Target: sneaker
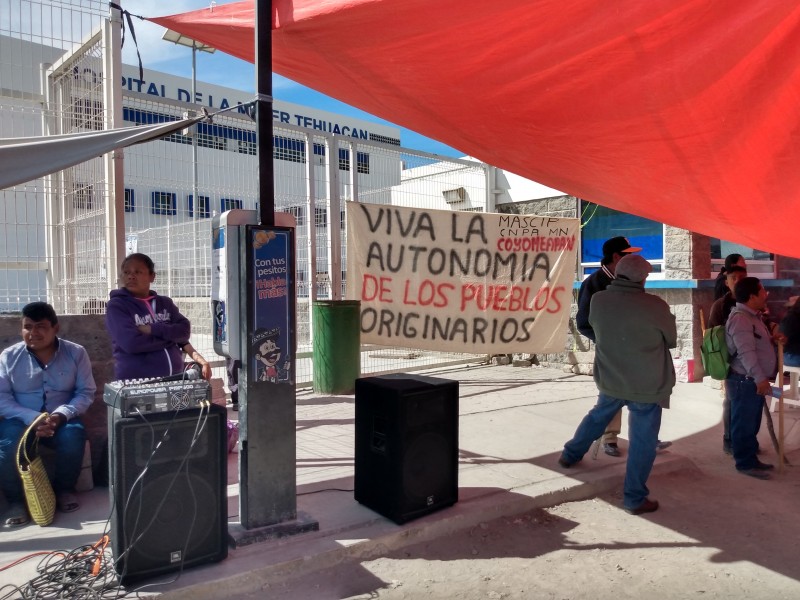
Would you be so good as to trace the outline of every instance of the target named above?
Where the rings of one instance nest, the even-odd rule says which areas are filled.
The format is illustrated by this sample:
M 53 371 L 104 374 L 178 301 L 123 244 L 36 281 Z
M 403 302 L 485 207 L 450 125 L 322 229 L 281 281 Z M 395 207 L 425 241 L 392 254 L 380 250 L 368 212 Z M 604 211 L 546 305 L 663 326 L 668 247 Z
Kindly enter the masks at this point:
M 617 443 L 604 443 L 603 447 L 605 454 L 614 457 L 620 457 L 622 454 L 618 447 Z
M 656 447 L 657 451 L 665 450 L 673 445 L 673 442 L 669 441 L 664 441 L 658 440 L 657 443 Z
M 625 511 L 632 515 L 639 515 L 656 511 L 659 507 L 658 501 L 652 500 L 646 498 L 638 507 L 634 509 L 630 509 L 626 508 Z
M 758 479 L 763 480 L 767 480 L 771 479 L 771 475 L 764 470 L 760 470 L 756 468 L 739 470 L 738 471 L 739 473 L 745 475 Z

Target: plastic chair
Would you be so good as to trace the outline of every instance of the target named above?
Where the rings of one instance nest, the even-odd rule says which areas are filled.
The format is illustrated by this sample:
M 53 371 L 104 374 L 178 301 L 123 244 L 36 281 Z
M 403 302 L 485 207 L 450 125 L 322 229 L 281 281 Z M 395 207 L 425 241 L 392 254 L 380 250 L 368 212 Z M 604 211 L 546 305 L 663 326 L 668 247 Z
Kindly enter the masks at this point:
M 788 386 L 783 385 L 783 373 L 778 373 L 775 383 L 775 387 L 782 387 L 783 391 L 783 400 L 785 405 L 795 406 L 800 407 L 800 394 L 798 391 L 798 381 L 800 378 L 800 367 L 784 365 L 783 370 L 784 373 L 789 373 L 790 378 Z M 770 407 L 770 412 L 775 412 L 779 399 L 773 396 Z

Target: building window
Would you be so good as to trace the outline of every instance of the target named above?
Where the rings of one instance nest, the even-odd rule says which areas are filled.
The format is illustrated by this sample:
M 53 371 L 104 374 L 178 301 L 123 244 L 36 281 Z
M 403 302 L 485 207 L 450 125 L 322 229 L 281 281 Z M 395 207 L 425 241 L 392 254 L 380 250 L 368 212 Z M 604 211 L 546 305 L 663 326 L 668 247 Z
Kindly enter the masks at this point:
M 285 211 L 293 215 L 296 221 L 296 227 L 306 226 L 306 210 L 304 206 L 290 206 L 285 209 Z
M 275 159 L 301 163 L 305 163 L 305 142 L 301 140 L 277 136 L 273 136 L 273 155 Z
M 151 210 L 152 214 L 167 215 L 176 215 L 176 193 L 154 191 L 152 193 Z
M 226 150 L 226 142 L 224 137 L 217 136 L 207 133 L 198 131 L 196 134 L 198 147 L 202 147 L 217 150 Z
M 369 157 L 368 153 L 361 152 L 357 152 L 357 172 L 363 174 L 369 174 L 370 172 Z
M 641 255 L 653 264 L 653 273 L 663 273 L 664 255 L 664 227 L 661 223 L 601 206 L 593 203 L 581 200 L 581 262 L 584 276 L 598 269 L 602 258 L 602 245 L 607 239 L 618 236 L 626 236 L 632 246 L 643 247 Z
M 320 227 L 327 227 L 327 208 L 323 207 L 315 207 L 315 226 Z
M 103 111 L 103 103 L 99 101 L 82 98 L 75 98 L 73 101 L 73 116 L 72 121 L 75 128 L 94 130 L 103 130 L 104 126 Z
M 208 196 L 198 195 L 198 207 L 197 218 L 208 218 L 210 215 L 210 197 Z M 194 199 L 193 195 L 189 195 L 188 200 L 188 213 L 190 217 L 194 217 Z
M 255 141 L 245 140 L 238 140 L 238 152 L 242 154 L 253 155 L 254 157 L 257 153 L 257 145 Z
M 81 183 L 75 183 L 73 189 L 73 196 L 72 200 L 73 208 L 81 210 L 92 210 L 94 207 L 94 202 L 93 185 Z
M 133 189 L 126 188 L 124 191 L 124 212 L 128 213 L 131 212 L 135 212 L 135 194 Z
M 165 141 L 183 144 L 188 145 L 192 145 L 192 139 L 191 137 L 178 132 L 174 132 L 164 137 L 158 139 Z
M 339 156 L 339 170 L 348 171 L 350 170 L 350 161 L 349 150 L 340 148 L 338 152 Z
M 369 153 L 357 152 L 357 172 L 363 174 L 369 174 L 370 171 L 369 166 Z M 350 150 L 339 148 L 339 170 L 348 171 L 350 170 Z
M 241 209 L 243 206 L 243 201 L 239 199 L 225 198 L 221 198 L 221 212 L 236 209 Z
M 764 279 L 768 279 L 775 278 L 775 273 L 774 254 L 715 238 L 710 238 L 710 245 L 712 268 L 712 277 L 719 272 L 722 267 L 727 256 L 734 253 L 740 254 L 744 257 L 747 264 L 748 275 Z

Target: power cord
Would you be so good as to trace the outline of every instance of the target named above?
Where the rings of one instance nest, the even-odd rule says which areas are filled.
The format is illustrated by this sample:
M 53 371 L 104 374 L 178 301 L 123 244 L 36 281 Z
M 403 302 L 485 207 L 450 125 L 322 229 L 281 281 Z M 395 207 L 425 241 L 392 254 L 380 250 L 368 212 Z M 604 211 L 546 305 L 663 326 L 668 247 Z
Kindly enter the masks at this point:
M 2 571 L 17 565 L 36 556 L 45 554 L 37 567 L 38 575 L 22 586 L 5 585 L 0 590 L 0 600 L 41 600 L 71 598 L 112 600 L 126 597 L 129 593 L 119 586 L 117 577 L 113 567 L 113 559 L 108 544 L 110 539 L 104 534 L 99 541 L 92 545 L 81 546 L 71 551 L 58 551 L 32 554 L 0 569 Z

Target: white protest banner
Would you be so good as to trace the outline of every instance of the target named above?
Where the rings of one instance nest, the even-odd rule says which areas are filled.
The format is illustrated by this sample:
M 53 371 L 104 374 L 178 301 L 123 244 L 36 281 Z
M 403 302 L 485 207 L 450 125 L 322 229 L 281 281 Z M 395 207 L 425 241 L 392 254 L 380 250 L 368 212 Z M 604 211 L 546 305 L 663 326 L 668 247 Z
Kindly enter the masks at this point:
M 572 297 L 579 223 L 578 219 L 434 210 L 347 202 L 347 297 L 361 302 L 361 342 L 442 351 L 496 354 L 517 352 L 548 353 L 563 351 Z

